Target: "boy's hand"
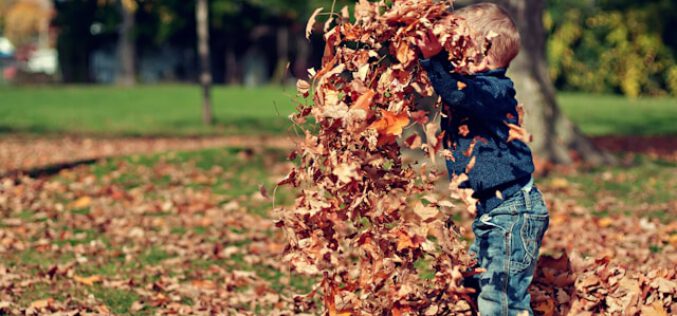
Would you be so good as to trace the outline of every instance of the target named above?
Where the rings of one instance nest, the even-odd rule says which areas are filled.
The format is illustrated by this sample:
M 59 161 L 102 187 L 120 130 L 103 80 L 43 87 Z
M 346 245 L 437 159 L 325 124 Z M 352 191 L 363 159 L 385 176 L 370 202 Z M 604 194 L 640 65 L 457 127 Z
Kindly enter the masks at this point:
M 422 38 L 416 40 L 417 45 L 421 51 L 421 55 L 426 59 L 430 58 L 438 54 L 443 50 L 442 46 L 437 38 L 432 31 L 433 30 L 428 29 L 426 34 L 423 35 Z

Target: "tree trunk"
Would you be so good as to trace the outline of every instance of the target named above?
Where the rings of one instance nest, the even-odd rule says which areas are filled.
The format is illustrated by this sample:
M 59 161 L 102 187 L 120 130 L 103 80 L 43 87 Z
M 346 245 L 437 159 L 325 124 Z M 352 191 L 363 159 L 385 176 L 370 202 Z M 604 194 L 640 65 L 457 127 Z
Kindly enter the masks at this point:
M 200 65 L 200 82 L 202 89 L 202 95 L 203 101 L 202 112 L 203 122 L 208 125 L 213 124 L 213 115 L 210 90 L 212 81 L 210 61 L 209 42 L 208 4 L 208 0 L 198 0 L 196 3 L 196 14 L 198 46 L 198 50 Z
M 294 69 L 293 74 L 295 78 L 304 79 L 304 80 L 308 78 L 308 62 L 310 58 L 311 52 L 310 42 L 303 37 L 303 36 L 299 34 L 295 37 L 296 41 L 297 50 L 296 59 L 294 63 Z
M 120 66 L 117 80 L 120 85 L 127 86 L 131 86 L 136 83 L 135 76 L 135 41 L 133 33 L 135 25 L 135 2 L 131 1 L 120 0 L 119 5 L 120 13 L 122 18 L 122 22 L 120 26 L 118 44 L 118 54 Z
M 279 26 L 277 30 L 276 38 L 277 54 L 278 55 L 275 70 L 273 76 L 271 80 L 273 84 L 283 84 L 287 74 L 287 68 L 289 61 L 288 57 L 289 43 L 289 30 L 287 26 Z
M 597 149 L 581 132 L 559 109 L 555 95 L 555 90 L 548 73 L 546 53 L 546 34 L 543 23 L 543 16 L 545 8 L 545 0 L 496 0 L 497 3 L 507 9 L 517 25 L 521 36 L 522 45 L 520 53 L 510 66 L 510 75 L 514 78 L 518 101 L 524 105 L 527 114 L 525 118 L 527 130 L 533 135 L 534 141 L 531 145 L 536 157 L 542 161 L 567 164 L 573 162 L 575 158 L 594 165 L 612 161 L 613 157 Z
M 239 71 L 238 70 L 238 64 L 236 55 L 234 50 L 231 44 L 227 44 L 225 55 L 225 82 L 228 84 L 239 84 L 241 81 L 238 75 Z

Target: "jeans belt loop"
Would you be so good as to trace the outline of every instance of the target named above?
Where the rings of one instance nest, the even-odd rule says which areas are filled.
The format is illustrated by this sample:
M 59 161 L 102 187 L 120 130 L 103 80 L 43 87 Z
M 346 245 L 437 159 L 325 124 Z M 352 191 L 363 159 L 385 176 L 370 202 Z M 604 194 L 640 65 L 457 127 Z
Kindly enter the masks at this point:
M 523 194 L 525 206 L 528 212 L 529 211 L 531 210 L 531 204 L 530 193 L 525 190 L 521 190 Z

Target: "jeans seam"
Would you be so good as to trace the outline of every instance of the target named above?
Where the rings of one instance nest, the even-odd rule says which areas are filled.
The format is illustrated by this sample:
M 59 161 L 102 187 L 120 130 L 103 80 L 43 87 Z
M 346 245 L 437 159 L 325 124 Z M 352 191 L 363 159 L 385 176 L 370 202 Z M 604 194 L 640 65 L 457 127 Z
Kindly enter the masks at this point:
M 529 213 L 524 215 L 524 220 L 520 234 L 523 248 L 524 246 L 525 256 L 527 260 L 529 261 L 525 262 L 525 266 L 529 266 L 532 262 L 534 259 L 528 246 L 529 246 L 527 240 L 530 240 L 528 234 L 529 236 L 528 231 L 530 227 L 531 223 L 530 222 L 530 217 Z
M 512 232 L 515 225 L 514 220 L 510 227 L 507 231 L 505 235 L 506 259 L 508 259 L 504 261 L 504 268 L 506 277 L 503 285 L 502 298 L 502 309 L 503 315 L 507 316 L 509 315 L 508 294 L 507 294 L 510 282 L 510 276 L 511 262 L 512 260 L 511 255 L 512 253 L 511 248 Z

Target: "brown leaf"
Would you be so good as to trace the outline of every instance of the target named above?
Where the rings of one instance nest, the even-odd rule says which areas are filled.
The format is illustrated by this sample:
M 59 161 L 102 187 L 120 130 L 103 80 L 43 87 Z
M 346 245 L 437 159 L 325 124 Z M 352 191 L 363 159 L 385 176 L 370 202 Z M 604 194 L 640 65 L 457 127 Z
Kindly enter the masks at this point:
M 303 96 L 305 97 L 309 95 L 310 84 L 307 81 L 300 79 L 298 80 L 297 81 L 296 86 L 298 94 Z
M 403 130 L 409 123 L 409 118 L 407 114 L 403 112 L 398 114 L 385 110 L 381 110 L 382 117 L 370 125 L 369 128 L 377 130 L 380 135 L 385 136 L 383 138 L 392 139 L 388 137 L 397 136 L 402 134 Z
M 259 192 L 263 198 L 264 197 L 266 199 L 270 199 L 270 197 L 266 188 L 264 185 L 259 185 Z
M 414 213 L 419 216 L 421 220 L 426 221 L 437 216 L 439 214 L 439 210 L 435 207 L 429 206 L 425 206 L 421 203 L 417 203 L 414 209 Z
M 507 141 L 510 142 L 517 139 L 517 140 L 521 140 L 522 142 L 527 143 L 531 142 L 531 136 L 525 129 L 520 126 L 514 124 L 508 123 L 505 124 L 509 127 L 509 136 Z

